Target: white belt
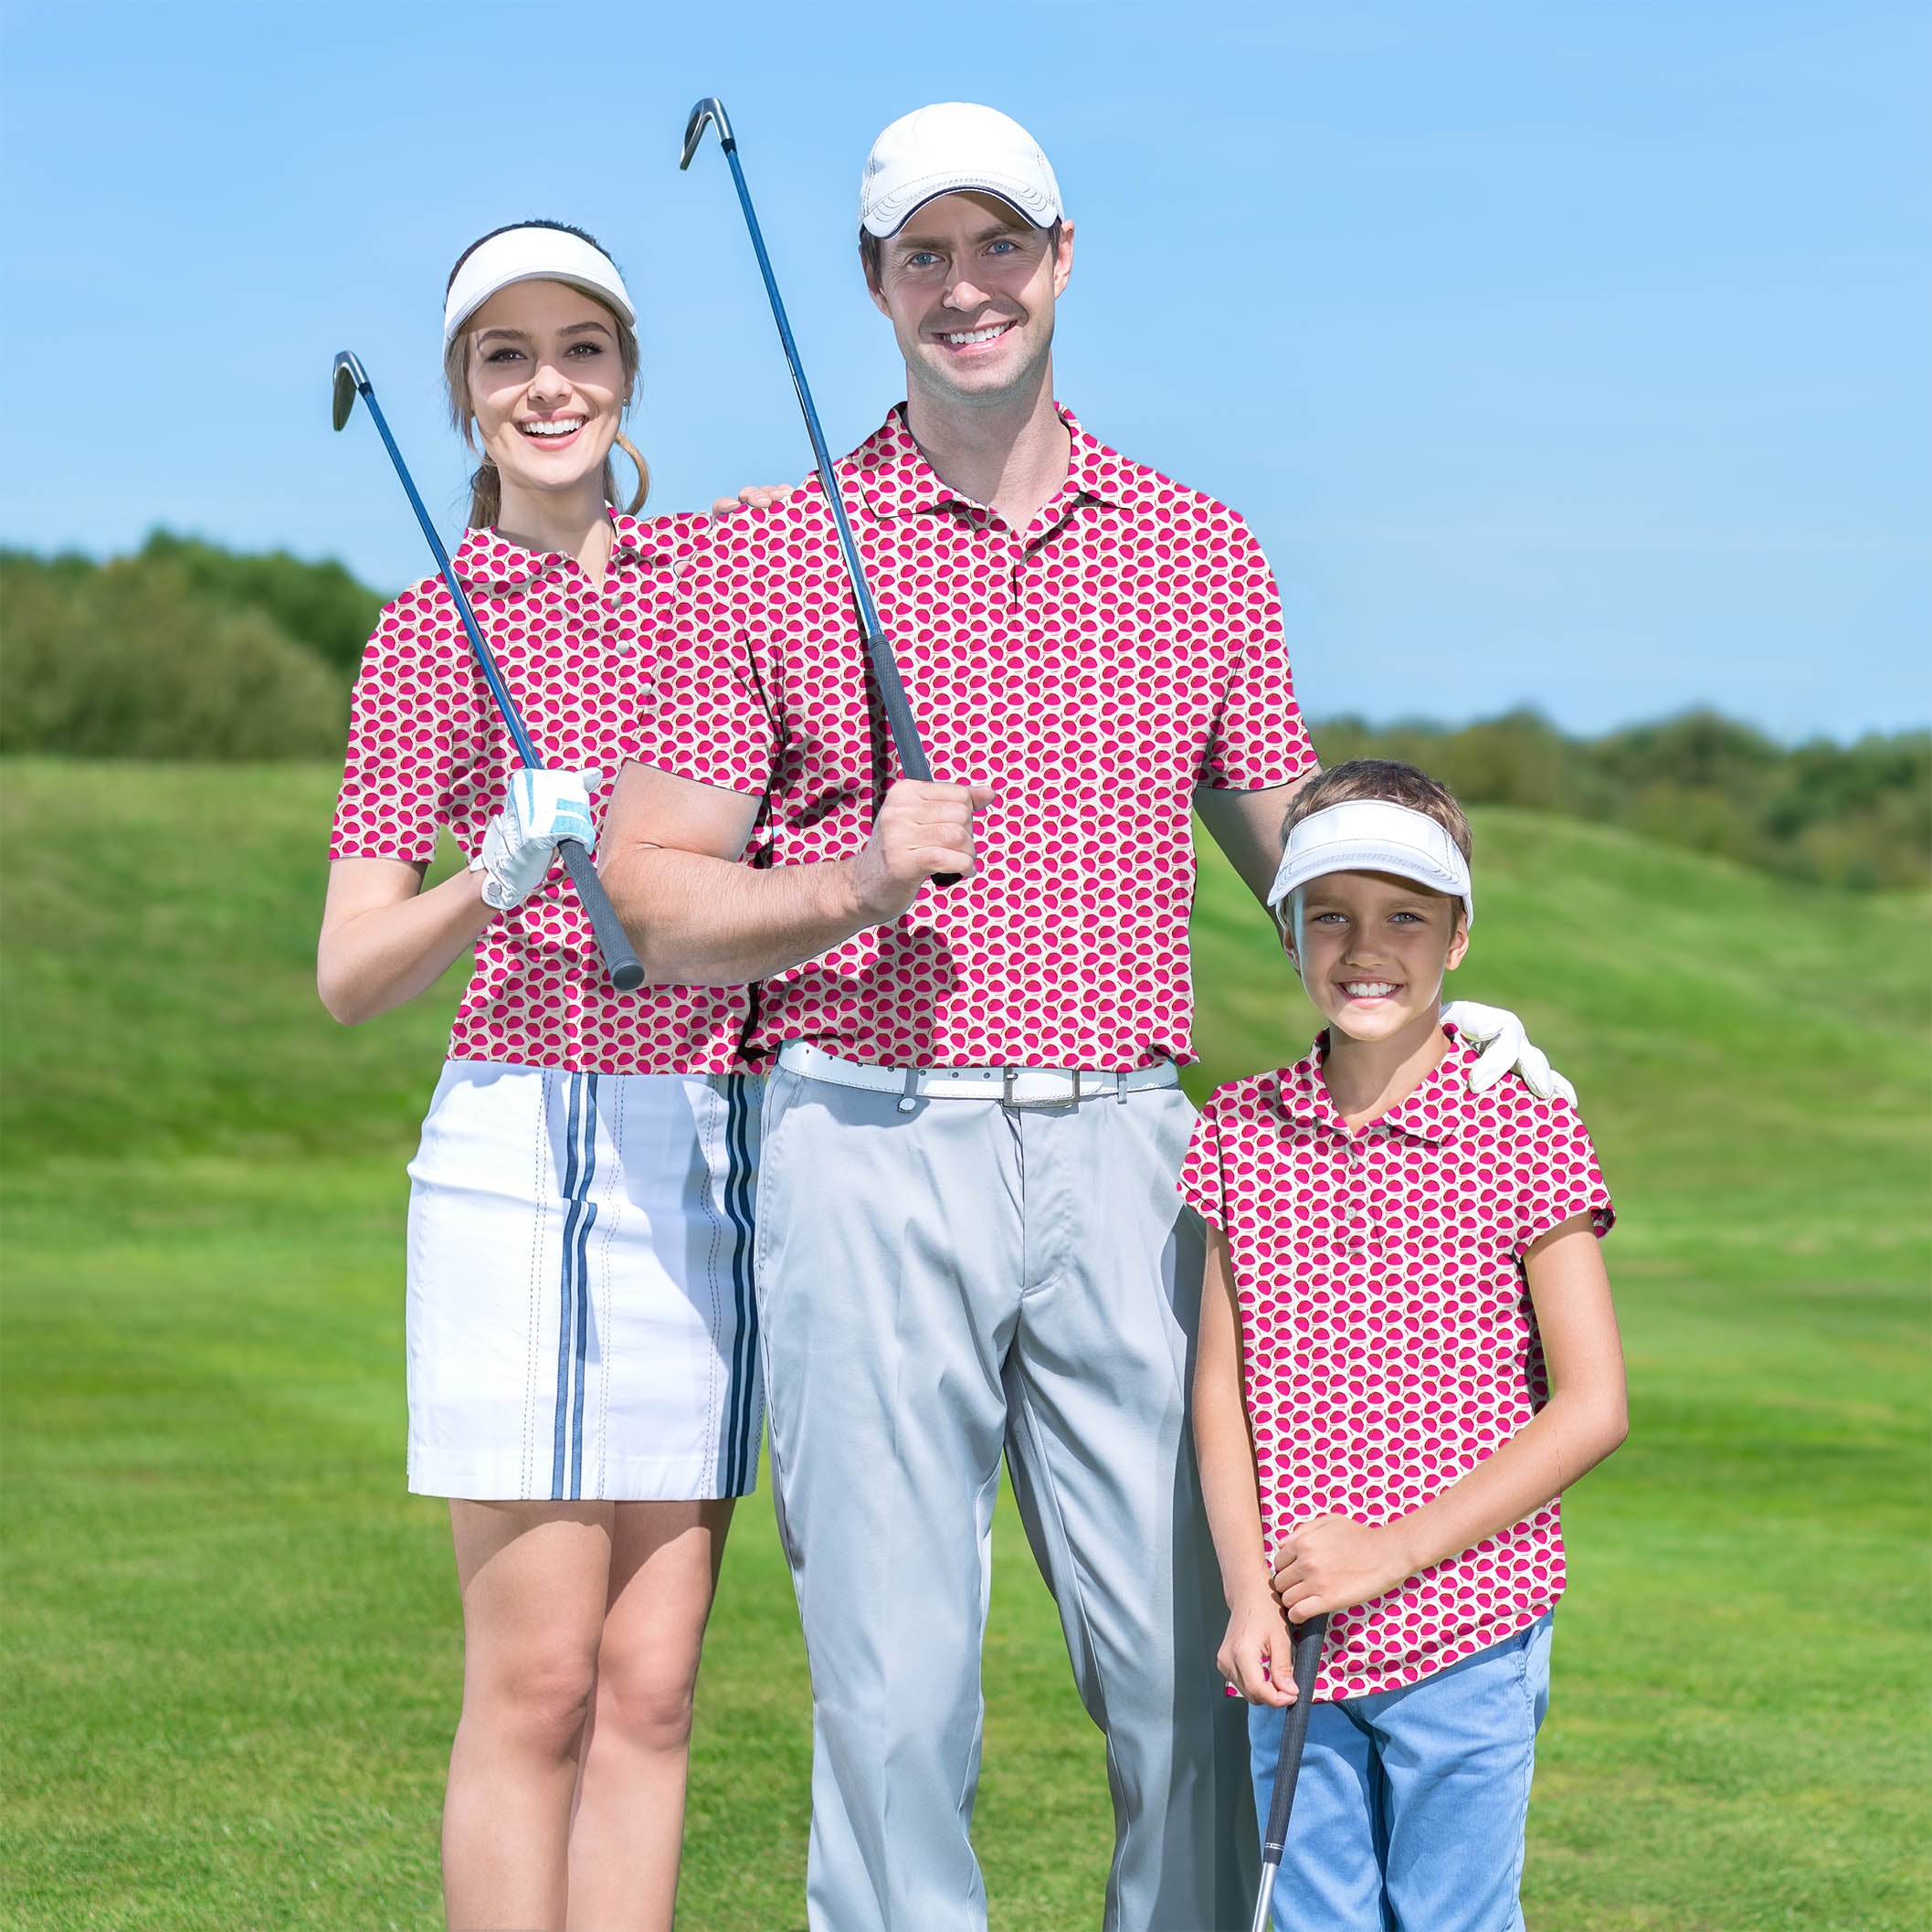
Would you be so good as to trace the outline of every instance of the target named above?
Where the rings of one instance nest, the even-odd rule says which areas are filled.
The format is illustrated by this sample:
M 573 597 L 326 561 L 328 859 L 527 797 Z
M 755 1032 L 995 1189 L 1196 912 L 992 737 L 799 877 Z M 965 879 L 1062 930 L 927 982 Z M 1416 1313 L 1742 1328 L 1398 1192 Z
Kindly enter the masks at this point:
M 787 1041 L 778 1052 L 778 1065 L 801 1077 L 899 1096 L 901 1111 L 910 1111 L 921 1098 L 991 1100 L 1014 1108 L 1063 1106 L 1107 1094 L 1124 1102 L 1131 1092 L 1177 1086 L 1179 1071 L 1171 1061 L 1129 1072 L 1029 1068 L 899 1068 L 854 1062 L 829 1053 L 806 1041 Z

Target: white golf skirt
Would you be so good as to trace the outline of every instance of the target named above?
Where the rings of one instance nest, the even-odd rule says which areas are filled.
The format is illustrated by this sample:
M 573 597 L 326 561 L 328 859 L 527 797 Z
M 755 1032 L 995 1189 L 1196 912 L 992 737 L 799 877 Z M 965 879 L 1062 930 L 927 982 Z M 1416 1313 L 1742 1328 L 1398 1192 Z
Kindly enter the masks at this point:
M 482 1500 L 686 1500 L 746 1494 L 755 1486 L 764 1412 L 752 1276 L 752 1233 L 761 1075 L 592 1074 L 458 1060 L 445 1065 L 411 1166 L 407 1284 L 408 1489 L 417 1494 Z

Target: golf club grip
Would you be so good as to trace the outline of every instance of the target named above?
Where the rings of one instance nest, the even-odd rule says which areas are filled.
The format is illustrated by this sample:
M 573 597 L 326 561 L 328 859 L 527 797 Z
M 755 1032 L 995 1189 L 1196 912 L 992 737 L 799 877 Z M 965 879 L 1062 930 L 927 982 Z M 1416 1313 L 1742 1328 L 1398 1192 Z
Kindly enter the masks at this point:
M 632 991 L 643 983 L 643 967 L 614 910 L 590 853 L 575 839 L 561 840 L 557 849 L 575 885 L 582 906 L 588 917 L 612 985 L 620 991 Z
M 917 782 L 934 783 L 933 776 L 888 638 L 879 627 L 854 547 L 847 555 L 866 649 L 874 672 L 888 728 L 903 776 Z M 960 883 L 961 874 L 938 873 L 928 876 L 934 888 L 946 889 Z M 821 482 L 831 500 L 832 480 L 821 473 Z M 841 549 L 850 534 L 849 526 L 841 526 Z
M 1278 1863 L 1283 1854 L 1312 1710 L 1313 1694 L 1328 1620 L 1326 1613 L 1320 1613 L 1293 1629 L 1292 1638 L 1296 1701 L 1287 1711 L 1278 1758 L 1263 1856 Z

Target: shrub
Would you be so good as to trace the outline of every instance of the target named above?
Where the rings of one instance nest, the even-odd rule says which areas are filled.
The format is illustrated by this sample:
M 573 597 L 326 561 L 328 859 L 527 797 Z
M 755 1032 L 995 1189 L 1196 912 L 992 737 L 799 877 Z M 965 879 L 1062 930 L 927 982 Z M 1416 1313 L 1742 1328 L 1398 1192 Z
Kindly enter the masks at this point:
M 76 568 L 74 559 L 40 560 L 15 554 L 0 558 L 0 751 L 222 760 L 338 756 L 347 717 L 343 679 L 259 611 L 226 609 L 195 595 L 186 575 L 173 563 L 141 557 Z

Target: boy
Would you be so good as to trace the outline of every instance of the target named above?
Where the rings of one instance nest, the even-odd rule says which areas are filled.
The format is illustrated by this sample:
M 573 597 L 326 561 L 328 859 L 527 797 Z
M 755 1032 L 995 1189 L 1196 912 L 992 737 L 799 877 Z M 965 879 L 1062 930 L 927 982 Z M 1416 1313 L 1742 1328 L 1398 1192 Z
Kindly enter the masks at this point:
M 1540 1100 L 1514 1081 L 1473 1095 L 1462 1077 L 1475 1052 L 1440 1016 L 1442 978 L 1464 955 L 1473 913 L 1467 820 L 1447 789 L 1408 765 L 1361 759 L 1307 786 L 1289 808 L 1285 854 L 1270 894 L 1288 955 L 1328 1027 L 1297 1065 L 1217 1088 L 1193 1133 L 1182 1189 L 1210 1225 L 1195 1387 L 1196 1443 L 1230 1617 L 1218 1661 L 1231 1694 L 1247 1697 L 1257 1812 L 1267 1819 L 1285 1705 L 1294 1698 L 1286 1622 L 1332 1613 L 1276 1904 L 1276 1926 L 1302 1932 L 1497 1932 L 1523 1926 L 1517 1897 L 1535 1735 L 1547 1702 L 1550 1618 L 1564 1584 L 1558 1493 L 1616 1448 L 1627 1432 L 1621 1349 L 1598 1241 L 1614 1217 L 1589 1137 L 1568 1100 Z

